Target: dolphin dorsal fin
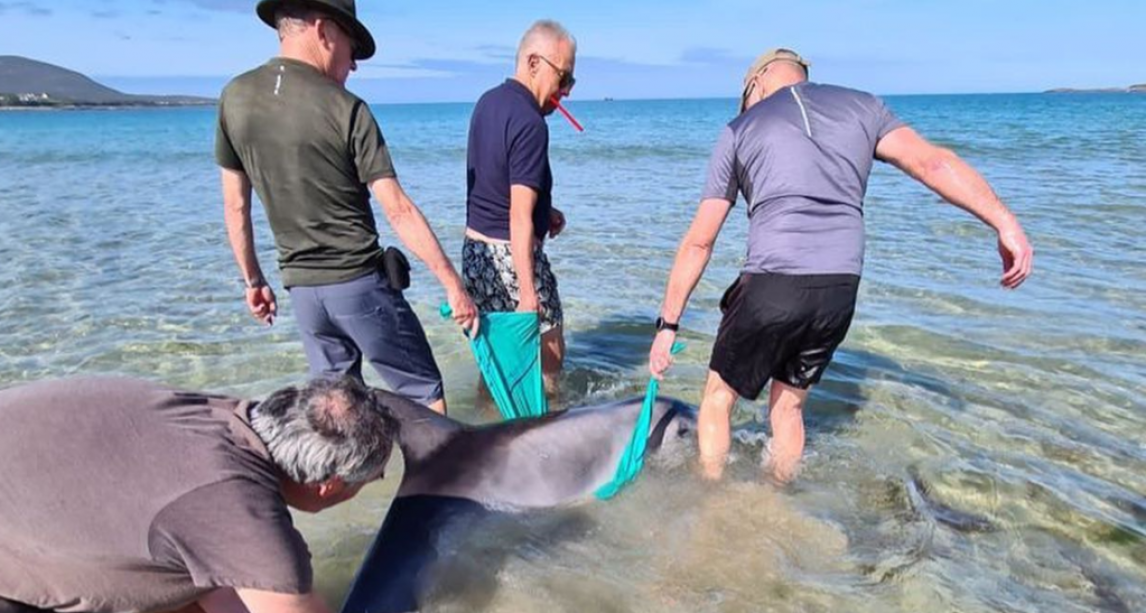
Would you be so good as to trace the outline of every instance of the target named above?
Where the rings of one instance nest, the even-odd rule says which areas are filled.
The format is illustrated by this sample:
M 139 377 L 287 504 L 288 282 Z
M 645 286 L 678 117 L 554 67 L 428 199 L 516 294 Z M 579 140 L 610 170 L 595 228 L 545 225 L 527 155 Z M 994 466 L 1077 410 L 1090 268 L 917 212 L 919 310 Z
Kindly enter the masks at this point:
M 461 424 L 422 405 L 388 391 L 375 389 L 374 394 L 379 403 L 399 424 L 399 438 L 398 442 L 407 463 L 417 462 L 429 456 L 436 450 L 464 429 Z

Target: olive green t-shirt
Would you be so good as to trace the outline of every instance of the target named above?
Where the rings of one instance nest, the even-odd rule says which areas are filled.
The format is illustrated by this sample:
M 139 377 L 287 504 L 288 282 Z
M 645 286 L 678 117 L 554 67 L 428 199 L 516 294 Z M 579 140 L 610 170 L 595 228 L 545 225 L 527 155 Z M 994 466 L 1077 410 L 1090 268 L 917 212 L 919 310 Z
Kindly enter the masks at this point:
M 367 104 L 309 64 L 277 56 L 262 66 L 233 79 L 224 90 L 219 103 L 215 158 L 221 167 L 246 173 L 263 204 L 275 238 L 283 281 L 287 287 L 323 285 L 350 280 L 376 270 L 380 255 L 378 234 L 367 185 L 377 179 L 396 176 L 384 138 Z

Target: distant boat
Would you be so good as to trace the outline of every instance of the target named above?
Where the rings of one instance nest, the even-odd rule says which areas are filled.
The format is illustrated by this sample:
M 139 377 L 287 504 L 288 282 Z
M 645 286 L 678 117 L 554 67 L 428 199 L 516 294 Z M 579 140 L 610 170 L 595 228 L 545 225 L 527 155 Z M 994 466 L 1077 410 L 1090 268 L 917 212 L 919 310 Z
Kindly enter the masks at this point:
M 614 101 L 614 98 L 612 97 L 605 97 L 603 100 L 606 102 L 610 102 Z

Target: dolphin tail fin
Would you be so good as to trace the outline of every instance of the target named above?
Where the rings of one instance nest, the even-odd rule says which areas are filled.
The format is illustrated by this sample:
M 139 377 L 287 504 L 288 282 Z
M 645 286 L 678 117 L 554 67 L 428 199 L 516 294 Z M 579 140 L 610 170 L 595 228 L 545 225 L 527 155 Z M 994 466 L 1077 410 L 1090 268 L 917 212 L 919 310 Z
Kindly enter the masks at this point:
M 429 455 L 465 428 L 463 425 L 420 404 L 386 390 L 374 389 L 373 392 L 380 406 L 392 416 L 399 424 L 399 444 L 407 461 L 416 461 Z

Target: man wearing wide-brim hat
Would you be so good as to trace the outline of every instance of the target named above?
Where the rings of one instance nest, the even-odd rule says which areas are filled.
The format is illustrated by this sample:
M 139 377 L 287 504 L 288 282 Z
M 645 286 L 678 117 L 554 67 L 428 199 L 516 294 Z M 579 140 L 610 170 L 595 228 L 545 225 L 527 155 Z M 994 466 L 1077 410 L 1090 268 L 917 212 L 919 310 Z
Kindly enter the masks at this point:
M 787 483 L 796 476 L 805 444 L 803 408 L 810 389 L 820 380 L 852 322 L 863 263 L 865 237 L 863 205 L 868 179 L 876 159 L 896 166 L 951 203 L 971 213 L 995 230 L 1004 272 L 999 282 L 1007 289 L 1017 288 L 1030 273 L 1033 251 L 1017 219 L 976 171 L 952 152 L 930 144 L 891 112 L 878 97 L 862 91 L 807 81 L 810 63 L 792 49 L 768 50 L 752 63 L 742 83 L 739 115 L 724 128 L 709 162 L 708 177 L 697 214 L 679 249 L 667 286 L 650 358 L 650 371 L 659 378 L 672 363 L 670 351 L 686 304 L 711 255 L 713 244 L 733 204 L 743 195 L 749 220 L 747 259 L 741 274 L 721 299 L 722 319 L 714 345 L 697 427 L 703 474 L 711 479 L 721 478 L 729 452 L 731 411 L 740 396 L 754 401 L 769 383 L 769 418 L 773 430 L 766 465 L 774 480 Z
M 260 19 L 269 26 L 277 29 L 276 12 L 285 7 L 290 9 L 292 4 L 295 10 L 300 9 L 313 11 L 336 22 L 354 42 L 353 60 L 365 60 L 371 58 L 376 50 L 375 42 L 369 31 L 357 18 L 354 0 L 262 0 L 257 6 L 256 11 Z
M 253 317 L 269 325 L 277 313 L 277 300 L 260 266 L 255 250 L 250 211 L 252 186 L 263 204 L 276 242 L 282 281 L 290 294 L 311 376 L 360 376 L 364 359 L 396 393 L 444 413 L 446 409 L 442 378 L 422 326 L 402 294 L 409 265 L 396 249 L 381 250 L 369 196 L 373 193 L 396 235 L 431 271 L 444 288 L 456 322 L 477 328 L 476 309 L 424 216 L 400 186 L 384 137 L 368 105 L 344 87 L 357 62 L 375 54 L 375 40 L 358 18 L 353 0 L 263 0 L 256 8 L 260 18 L 279 32 L 280 54 L 263 65 L 232 80 L 223 91 L 219 104 L 215 154 L 221 170 L 226 225 L 231 246 L 245 283 L 245 301 Z

